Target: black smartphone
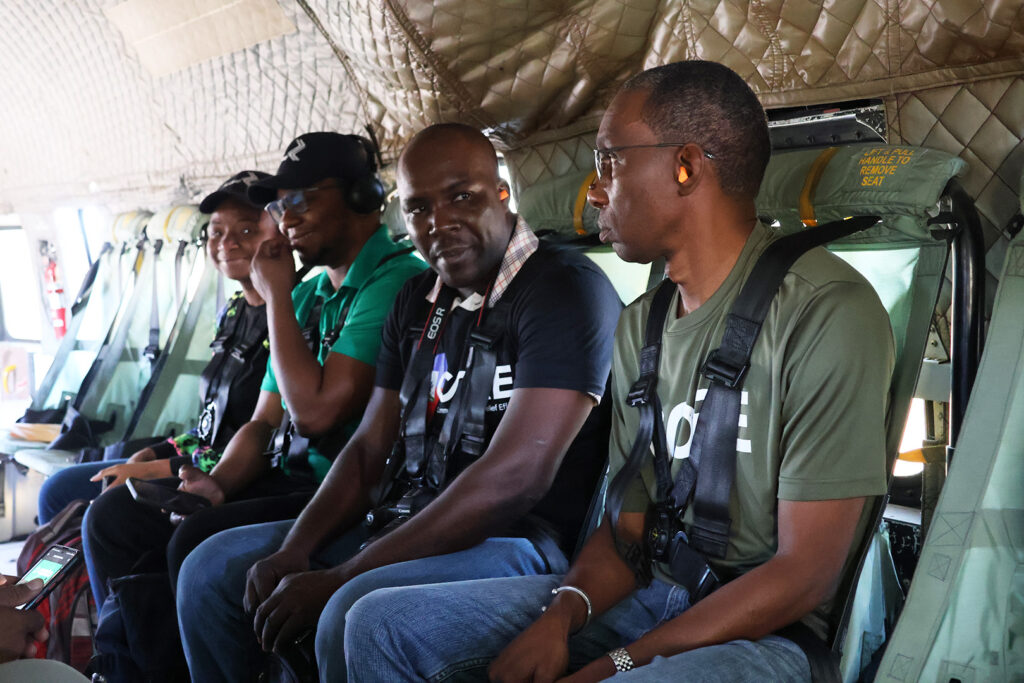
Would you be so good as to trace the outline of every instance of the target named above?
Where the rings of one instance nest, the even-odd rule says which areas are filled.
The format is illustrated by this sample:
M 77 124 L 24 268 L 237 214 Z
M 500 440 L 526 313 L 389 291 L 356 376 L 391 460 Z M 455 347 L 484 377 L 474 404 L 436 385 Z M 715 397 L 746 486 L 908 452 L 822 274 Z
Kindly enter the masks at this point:
M 28 602 L 17 608 L 23 610 L 31 610 L 41 603 L 57 585 L 66 578 L 82 559 L 82 554 L 80 550 L 60 545 L 55 545 L 48 549 L 43 555 L 18 582 L 19 584 L 28 582 L 37 578 L 43 580 L 44 584 L 40 592 Z
M 211 506 L 210 501 L 202 496 L 182 491 L 172 487 L 136 478 L 128 478 L 126 484 L 132 496 L 136 501 L 158 509 L 185 515 L 191 514 L 199 510 Z

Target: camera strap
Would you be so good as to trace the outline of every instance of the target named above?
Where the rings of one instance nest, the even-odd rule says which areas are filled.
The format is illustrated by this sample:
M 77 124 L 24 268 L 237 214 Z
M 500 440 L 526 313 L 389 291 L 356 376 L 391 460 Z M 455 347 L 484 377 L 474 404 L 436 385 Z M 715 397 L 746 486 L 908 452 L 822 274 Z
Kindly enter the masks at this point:
M 423 328 L 404 377 L 400 390 L 401 413 L 399 434 L 404 444 L 404 454 L 404 463 L 394 462 L 385 470 L 397 474 L 403 463 L 409 476 L 414 479 L 420 479 L 424 473 L 428 427 L 428 409 L 430 398 L 433 363 L 448 318 L 452 311 L 457 293 L 453 288 L 443 285 L 423 321 Z M 422 292 L 418 292 L 413 296 L 422 301 L 426 294 Z M 434 282 L 428 280 L 424 283 L 428 292 Z
M 706 564 L 705 556 L 725 557 L 731 525 L 729 501 L 735 475 L 737 438 L 743 382 L 760 329 L 786 273 L 800 256 L 810 249 L 863 230 L 877 223 L 878 217 L 866 216 L 834 222 L 779 238 L 769 245 L 755 264 L 726 319 L 721 345 L 709 353 L 700 371 L 710 383 L 696 425 L 688 458 L 682 459 L 674 482 L 664 483 L 671 464 L 664 436 L 663 414 L 656 390 L 662 332 L 675 287 L 669 280 L 662 283 L 653 298 L 646 325 L 645 340 L 639 359 L 640 376 L 627 395 L 627 403 L 640 411 L 640 426 L 626 462 L 609 487 L 607 508 L 614 532 L 627 489 L 640 473 L 653 440 L 654 462 L 659 504 L 670 503 L 678 520 L 692 500 L 693 518 L 689 535 L 690 545 L 698 551 L 690 557 Z M 636 565 L 641 561 L 649 561 L 649 555 L 632 546 L 625 551 L 634 557 L 626 557 L 640 577 L 645 570 Z

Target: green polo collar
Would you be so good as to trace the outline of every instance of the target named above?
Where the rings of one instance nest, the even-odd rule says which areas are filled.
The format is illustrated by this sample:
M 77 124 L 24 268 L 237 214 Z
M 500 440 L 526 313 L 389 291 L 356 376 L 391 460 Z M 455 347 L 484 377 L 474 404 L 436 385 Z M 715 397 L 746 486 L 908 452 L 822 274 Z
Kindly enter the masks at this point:
M 369 279 L 382 259 L 394 250 L 395 246 L 391 240 L 386 226 L 382 224 L 368 239 L 349 268 L 347 274 L 338 290 L 334 289 L 329 277 L 325 276 L 317 279 L 316 294 L 327 301 L 345 288 L 358 289 Z
M 383 258 L 395 250 L 395 245 L 391 240 L 386 226 L 382 224 L 368 239 L 349 268 L 341 287 L 358 289 L 370 278 Z

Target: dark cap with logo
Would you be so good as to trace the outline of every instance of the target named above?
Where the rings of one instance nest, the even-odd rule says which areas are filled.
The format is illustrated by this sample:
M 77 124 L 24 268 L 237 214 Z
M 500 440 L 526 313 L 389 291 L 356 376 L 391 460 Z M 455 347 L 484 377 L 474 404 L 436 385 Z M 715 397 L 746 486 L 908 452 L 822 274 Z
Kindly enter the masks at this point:
M 300 189 L 309 187 L 320 181 L 330 178 L 335 178 L 346 184 L 361 178 L 375 175 L 374 144 L 362 136 L 348 135 L 331 132 L 314 132 L 301 135 L 289 144 L 276 174 L 252 185 L 249 189 L 249 196 L 252 201 L 264 204 L 277 199 L 277 189 Z
M 205 197 L 201 202 L 199 206 L 200 211 L 208 214 L 213 213 L 222 202 L 228 199 L 232 199 L 262 210 L 263 204 L 254 203 L 249 197 L 248 193 L 249 187 L 258 182 L 270 177 L 266 172 L 247 170 L 233 175 L 216 190 Z

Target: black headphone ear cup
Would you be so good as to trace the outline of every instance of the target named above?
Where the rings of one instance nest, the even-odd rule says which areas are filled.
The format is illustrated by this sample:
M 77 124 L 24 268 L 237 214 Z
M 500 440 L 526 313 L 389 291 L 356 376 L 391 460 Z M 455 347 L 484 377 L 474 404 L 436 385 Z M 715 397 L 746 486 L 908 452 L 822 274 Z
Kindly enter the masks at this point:
M 346 190 L 345 200 L 351 210 L 362 215 L 370 214 L 380 210 L 383 205 L 386 194 L 383 184 L 376 176 L 368 175 L 351 182 Z

